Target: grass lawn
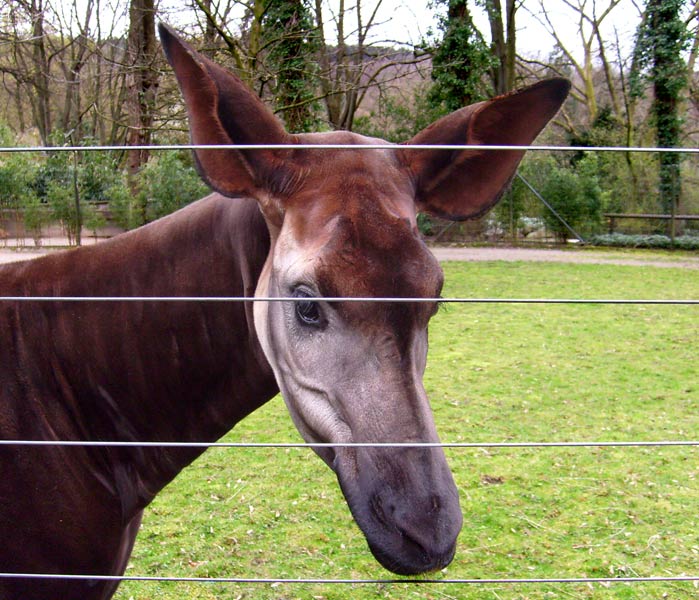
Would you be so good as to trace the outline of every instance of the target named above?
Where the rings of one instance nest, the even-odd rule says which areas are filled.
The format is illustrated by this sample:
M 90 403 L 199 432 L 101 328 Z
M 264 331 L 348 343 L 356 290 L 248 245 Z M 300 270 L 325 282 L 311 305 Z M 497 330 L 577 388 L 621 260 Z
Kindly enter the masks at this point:
M 544 441 L 699 440 L 699 306 L 520 305 L 449 305 L 444 306 L 430 324 L 431 349 L 425 382 L 443 442 Z M 525 578 L 699 575 L 699 449 L 694 447 L 628 448 L 447 449 L 460 494 L 465 523 L 454 563 L 436 578 Z M 148 509 L 127 574 L 138 575 L 273 578 L 392 578 L 373 559 L 344 502 L 333 475 L 308 449 L 212 449 L 178 478 Z M 699 592 L 694 583 L 469 585 L 355 585 L 126 583 L 119 589 L 118 599 L 435 598 L 501 599 L 610 598 L 696 598 Z M 699 298 L 699 271 L 645 267 L 526 263 L 447 263 L 444 297 Z M 226 439 L 230 441 L 299 441 L 279 397 L 239 425 Z

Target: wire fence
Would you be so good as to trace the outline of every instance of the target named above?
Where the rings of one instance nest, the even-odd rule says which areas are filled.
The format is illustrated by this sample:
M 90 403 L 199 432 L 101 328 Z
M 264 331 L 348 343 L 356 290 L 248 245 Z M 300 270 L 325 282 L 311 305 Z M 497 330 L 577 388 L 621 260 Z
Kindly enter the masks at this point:
M 699 440 L 677 440 L 585 441 L 564 441 L 482 442 L 441 442 L 437 443 L 401 442 L 352 442 L 338 443 L 274 442 L 214 442 L 122 441 L 38 440 L 7 440 L 0 440 L 0 446 L 95 447 L 126 447 L 199 448 L 278 448 L 282 449 L 299 448 L 309 448 L 314 449 L 329 448 L 463 448 L 508 449 L 539 448 L 603 448 L 626 447 L 690 447 L 699 446 Z
M 699 583 L 699 575 L 579 577 L 527 578 L 379 578 L 373 579 L 351 578 L 311 578 L 194 577 L 74 574 L 0 572 L 0 579 L 61 580 L 87 580 L 95 582 L 159 582 L 213 584 L 391 585 L 402 584 L 451 586 L 568 584 L 572 585 L 661 583 Z M 599 448 L 674 448 L 699 446 L 699 440 L 553 441 L 454 442 L 432 443 L 393 443 L 217 442 L 142 441 L 135 442 L 92 440 L 34 440 L 0 439 L 0 447 L 151 447 L 174 448 L 308 448 L 312 449 L 349 447 L 492 449 Z M 224 303 L 233 302 L 327 302 L 501 304 L 526 305 L 617 305 L 698 306 L 699 299 L 608 298 L 431 298 L 319 297 L 315 298 L 259 297 L 79 296 L 0 296 L 0 303 L 15 302 L 130 302 Z M 292 149 L 327 150 L 383 150 L 394 148 L 405 150 L 447 150 L 597 152 L 614 152 L 699 154 L 699 148 L 541 146 L 454 145 L 444 146 L 311 144 L 285 145 L 177 145 L 152 146 L 89 146 L 1 147 L 0 153 L 33 152 L 89 152 L 122 151 L 127 149 L 168 150 L 288 150 Z
M 553 145 L 499 145 L 495 144 L 485 145 L 454 145 L 374 144 L 329 144 L 325 143 L 311 144 L 292 144 L 166 144 L 146 146 L 96 145 L 74 146 L 68 145 L 60 146 L 0 147 L 0 153 L 61 152 L 105 152 L 135 150 L 160 151 L 187 150 L 240 150 L 244 151 L 265 150 L 291 151 L 298 150 L 342 150 L 363 151 L 396 149 L 414 151 L 534 151 L 559 152 L 605 152 L 699 154 L 699 148 L 689 147 L 677 147 L 671 148 L 636 146 L 623 147 L 611 146 L 575 146 Z
M 373 578 L 270 578 L 194 577 L 141 576 L 133 575 L 116 576 L 102 575 L 64 575 L 45 573 L 0 573 L 0 578 L 44 580 L 82 580 L 114 582 L 161 582 L 211 584 L 294 584 L 315 585 L 319 584 L 346 585 L 394 585 L 401 584 L 424 585 L 516 585 L 539 584 L 593 584 L 616 583 L 648 583 L 671 582 L 685 583 L 699 581 L 699 576 L 682 575 L 678 576 L 632 577 L 627 576 L 609 577 L 551 578 L 445 578 L 441 579 L 427 578 Z
M 0 296 L 0 302 L 86 302 L 90 303 L 101 302 L 126 302 L 130 303 L 159 302 L 193 303 L 264 302 L 323 302 L 332 303 L 336 302 L 369 303 L 424 303 L 492 304 L 577 304 L 600 305 L 699 305 L 699 300 L 695 299 L 587 299 L 565 298 L 418 298 L 396 297 L 392 298 L 358 297 L 304 297 L 300 298 L 286 297 L 228 297 L 220 296 L 208 297 L 186 296 L 134 296 L 130 297 L 118 296 Z

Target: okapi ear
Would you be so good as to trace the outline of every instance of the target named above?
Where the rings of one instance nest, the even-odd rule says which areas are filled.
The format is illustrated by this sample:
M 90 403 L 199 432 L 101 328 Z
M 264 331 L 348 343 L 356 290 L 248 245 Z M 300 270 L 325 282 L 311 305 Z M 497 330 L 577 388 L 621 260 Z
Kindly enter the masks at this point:
M 480 216 L 499 200 L 515 173 L 525 151 L 485 150 L 406 150 L 399 150 L 400 160 L 411 172 L 415 180 L 417 208 L 443 218 L 457 221 Z M 566 79 L 554 78 L 533 85 L 522 90 L 463 108 L 435 122 L 407 143 L 414 145 L 529 145 L 557 112 L 567 96 L 571 84 Z
M 239 78 L 198 53 L 162 22 L 159 26 L 160 38 L 167 58 L 174 71 L 183 94 L 188 113 L 192 143 L 196 145 L 261 144 L 285 144 L 294 139 L 285 130 L 277 118 Z M 270 181 L 289 179 L 283 170 L 292 168 L 288 163 L 284 164 L 271 150 L 213 150 L 194 150 L 198 168 L 202 178 L 215 190 L 229 197 L 252 196 L 262 203 L 269 202 Z M 278 206 L 272 207 L 262 205 L 265 215 L 283 210 Z

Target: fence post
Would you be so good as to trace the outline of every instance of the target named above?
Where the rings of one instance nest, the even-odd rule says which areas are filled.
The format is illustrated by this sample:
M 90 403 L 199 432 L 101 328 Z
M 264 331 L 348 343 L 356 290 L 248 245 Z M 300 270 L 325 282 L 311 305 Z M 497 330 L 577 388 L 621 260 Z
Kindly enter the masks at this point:
M 675 243 L 676 231 L 676 204 L 674 200 L 671 203 L 670 227 L 670 231 L 671 247 L 675 248 L 674 247 Z
M 81 211 L 80 198 L 78 180 L 78 150 L 73 150 L 73 183 L 74 199 L 76 215 L 76 245 L 81 246 L 82 216 Z

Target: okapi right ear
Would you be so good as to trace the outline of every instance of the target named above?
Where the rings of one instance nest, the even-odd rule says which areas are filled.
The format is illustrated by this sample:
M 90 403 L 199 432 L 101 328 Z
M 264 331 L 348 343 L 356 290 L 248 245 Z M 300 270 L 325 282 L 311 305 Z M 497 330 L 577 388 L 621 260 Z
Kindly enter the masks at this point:
M 524 154 L 523 150 L 444 150 L 438 149 L 410 150 L 399 150 L 399 158 L 415 181 L 417 209 L 451 220 L 463 220 L 480 216 L 496 203 L 509 184 Z M 481 145 L 526 146 L 530 144 L 559 109 L 569 93 L 570 84 L 566 79 L 554 78 L 540 82 L 522 90 L 463 108 L 439 120 L 415 136 L 408 144 L 414 145 Z
M 162 22 L 159 26 L 160 38 L 167 58 L 175 73 L 184 97 L 189 119 L 192 143 L 196 145 L 226 145 L 287 144 L 292 139 L 275 116 L 239 78 L 198 53 Z M 283 206 L 270 206 L 269 181 L 289 179 L 283 172 L 292 166 L 282 161 L 270 150 L 213 150 L 194 150 L 201 177 L 215 190 L 229 197 L 249 196 L 258 199 L 266 217 L 276 220 L 283 213 Z

